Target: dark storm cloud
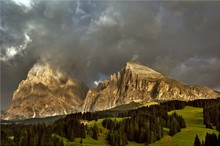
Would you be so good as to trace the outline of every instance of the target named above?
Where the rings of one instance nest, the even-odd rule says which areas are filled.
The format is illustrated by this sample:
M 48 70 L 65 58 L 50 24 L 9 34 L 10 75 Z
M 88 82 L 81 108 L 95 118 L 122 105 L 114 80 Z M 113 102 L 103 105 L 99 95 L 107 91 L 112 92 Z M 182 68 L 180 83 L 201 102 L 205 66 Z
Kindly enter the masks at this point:
M 84 82 L 89 86 L 94 86 L 94 81 L 98 82 L 106 78 L 112 73 L 121 69 L 128 60 L 135 59 L 146 65 L 184 82 L 189 83 L 206 85 L 213 88 L 218 88 L 220 85 L 219 71 L 220 45 L 220 2 L 177 2 L 123 1 L 119 2 L 113 1 L 32 1 L 31 6 L 27 8 L 23 5 L 19 5 L 11 1 L 1 1 L 1 60 L 1 91 L 2 107 L 5 109 L 10 102 L 13 92 L 17 87 L 20 81 L 25 78 L 28 71 L 33 64 L 40 59 L 55 65 L 64 71 L 74 76 Z
M 185 61 L 178 64 L 171 74 L 175 77 L 180 79 L 180 80 L 194 84 L 197 83 L 197 84 L 202 83 L 203 83 L 206 85 L 212 87 L 210 86 L 218 87 L 220 82 L 219 83 L 220 77 L 219 75 L 220 71 L 220 59 L 218 58 L 210 58 L 208 59 L 200 57 L 195 56 L 195 57 L 190 58 Z M 187 79 L 189 78 L 190 75 L 191 80 Z M 211 72 L 211 77 L 210 75 Z

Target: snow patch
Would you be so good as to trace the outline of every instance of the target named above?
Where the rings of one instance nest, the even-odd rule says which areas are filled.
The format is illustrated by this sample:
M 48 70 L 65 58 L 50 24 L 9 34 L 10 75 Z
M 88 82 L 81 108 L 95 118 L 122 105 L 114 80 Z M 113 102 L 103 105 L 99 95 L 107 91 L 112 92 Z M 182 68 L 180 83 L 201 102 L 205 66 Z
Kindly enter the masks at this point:
M 135 102 L 140 102 L 144 100 L 139 99 L 137 100 L 132 100 Z
M 58 113 L 53 113 L 52 116 L 58 115 Z
M 32 108 L 34 114 L 33 114 L 32 118 L 35 118 L 36 117 L 36 113 L 34 109 Z
M 66 114 L 67 115 L 66 109 L 63 107 L 65 115 Z

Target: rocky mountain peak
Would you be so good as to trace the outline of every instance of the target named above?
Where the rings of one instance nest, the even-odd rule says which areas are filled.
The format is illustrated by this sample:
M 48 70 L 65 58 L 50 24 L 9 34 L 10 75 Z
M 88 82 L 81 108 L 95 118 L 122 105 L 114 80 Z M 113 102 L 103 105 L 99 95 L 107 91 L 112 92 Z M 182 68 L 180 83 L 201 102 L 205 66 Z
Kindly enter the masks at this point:
M 125 104 L 128 104 L 132 102 L 137 102 L 141 104 L 145 104 L 152 101 L 177 100 L 189 100 L 220 97 L 219 93 L 207 87 L 201 86 L 193 86 L 182 83 L 166 76 L 160 73 L 137 62 L 132 61 L 127 63 L 125 67 L 117 74 L 115 73 L 110 76 L 109 80 L 104 81 L 104 82 L 99 84 L 96 89 L 90 89 L 83 104 L 82 109 L 84 111 L 96 111 L 109 109 L 118 106 Z
M 127 61 L 125 68 L 126 70 L 130 70 L 133 73 L 146 78 L 162 78 L 163 76 L 162 74 L 148 67 L 143 65 L 140 63 L 136 61 L 129 61 L 128 63 Z
M 14 119 L 35 118 L 68 114 L 80 111 L 86 112 L 87 111 L 98 111 L 113 108 L 118 106 L 135 102 L 141 105 L 145 105 L 152 101 L 183 100 L 189 100 L 213 98 L 220 97 L 220 93 L 213 90 L 207 87 L 202 86 L 188 85 L 166 76 L 150 68 L 143 65 L 138 62 L 130 61 L 117 73 L 112 74 L 109 79 L 102 82 L 95 88 L 88 90 L 88 88 L 82 83 L 64 73 L 45 62 L 38 62 L 31 68 L 27 76 L 27 78 L 20 83 L 17 89 L 14 93 L 12 103 L 9 109 L 1 118 L 4 119 Z
M 67 114 L 72 113 L 78 111 L 78 107 L 82 104 L 88 90 L 86 86 L 82 83 L 60 71 L 53 67 L 47 63 L 43 62 L 38 62 L 32 67 L 28 73 L 27 78 L 20 83 L 17 89 L 14 93 L 12 103 L 8 111 L 3 115 L 3 119 L 16 119 L 44 117 L 50 116 Z
M 48 84 L 48 81 L 52 78 L 57 79 L 57 80 L 61 79 L 62 76 L 63 78 L 63 74 L 48 64 L 46 63 L 38 63 L 34 65 L 29 72 L 27 76 L 27 78 L 33 81 L 34 82 L 41 82 L 45 84 Z

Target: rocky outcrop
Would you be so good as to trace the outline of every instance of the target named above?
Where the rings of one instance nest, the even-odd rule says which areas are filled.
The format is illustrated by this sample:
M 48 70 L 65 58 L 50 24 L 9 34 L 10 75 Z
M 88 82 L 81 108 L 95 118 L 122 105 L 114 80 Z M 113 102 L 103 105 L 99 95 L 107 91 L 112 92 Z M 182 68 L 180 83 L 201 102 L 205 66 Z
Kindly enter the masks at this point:
M 72 78 L 65 75 L 48 64 L 43 62 L 39 62 L 35 64 L 29 72 L 26 79 L 21 82 L 16 90 L 13 95 L 12 103 L 9 109 L 1 118 L 6 120 L 11 119 L 37 118 L 50 116 L 59 115 L 69 114 L 78 111 L 78 107 L 82 104 L 88 90 L 85 85 Z
M 133 101 L 138 102 L 144 104 L 151 101 L 172 100 L 192 100 L 202 98 L 213 98 L 220 97 L 219 93 L 209 88 L 201 86 L 191 86 L 177 81 L 171 78 L 165 76 L 160 73 L 153 70 L 139 63 L 135 62 L 128 62 L 125 67 L 121 71 L 116 74 L 111 75 L 109 80 L 107 80 L 97 86 L 97 88 L 91 89 L 88 92 L 86 98 L 82 107 L 82 111 L 86 112 L 87 111 L 96 111 L 109 109 L 120 105 L 127 104 Z
M 109 79 L 99 84 L 96 88 L 88 90 L 86 86 L 78 81 L 66 75 L 52 67 L 48 64 L 44 62 L 39 62 L 32 67 L 32 68 L 29 72 L 26 79 L 21 82 L 13 95 L 12 103 L 9 109 L 1 118 L 6 120 L 13 119 L 36 118 L 58 115 L 63 115 L 73 113 L 79 111 L 99 111 L 108 109 L 133 102 L 144 105 L 149 102 L 153 101 L 176 100 L 190 100 L 206 98 L 213 98 L 220 97 L 220 93 L 211 89 L 210 88 L 198 85 L 188 85 L 175 80 L 164 75 L 136 62 L 128 62 L 122 70 L 116 74 L 111 75 Z

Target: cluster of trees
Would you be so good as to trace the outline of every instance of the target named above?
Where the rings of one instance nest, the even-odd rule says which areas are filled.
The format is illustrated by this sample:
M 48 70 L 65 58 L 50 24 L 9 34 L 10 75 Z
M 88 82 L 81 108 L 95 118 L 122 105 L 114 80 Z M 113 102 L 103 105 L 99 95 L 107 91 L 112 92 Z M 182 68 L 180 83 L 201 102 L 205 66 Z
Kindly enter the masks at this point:
M 220 104 L 220 98 L 216 99 L 202 99 L 191 101 L 180 101 L 176 100 L 168 101 L 163 102 L 158 105 L 154 105 L 147 107 L 142 107 L 137 109 L 126 111 L 113 111 L 109 110 L 96 112 L 92 113 L 90 112 L 82 113 L 78 113 L 67 115 L 65 119 L 81 119 L 90 121 L 93 120 L 97 120 L 102 118 L 115 117 L 131 117 L 135 115 L 137 115 L 137 113 L 146 113 L 146 112 L 151 115 L 162 116 L 166 114 L 168 112 L 173 110 L 182 109 L 186 106 L 200 107 L 203 108 L 212 106 L 215 104 Z
M 104 119 L 102 123 L 103 127 L 107 128 L 109 131 L 107 139 L 110 144 L 116 146 L 122 146 L 126 144 L 127 144 L 128 139 L 130 141 L 134 141 L 140 143 L 144 143 L 149 144 L 154 142 L 162 138 L 163 136 L 163 127 L 171 128 L 170 129 L 170 135 L 172 136 L 181 131 L 181 128 L 185 128 L 186 126 L 184 119 L 180 116 L 175 113 L 175 112 L 170 115 L 167 114 L 167 112 L 161 112 L 164 110 L 161 110 L 159 106 L 154 106 L 154 108 L 152 108 L 148 112 L 148 110 L 144 111 L 145 108 L 138 109 L 136 110 L 136 114 L 123 120 L 119 122 L 115 120 L 108 119 Z
M 147 115 L 138 114 L 138 115 L 128 118 L 125 119 L 119 122 L 115 120 L 107 119 L 103 120 L 102 125 L 109 130 L 109 132 L 107 138 L 109 144 L 116 146 L 123 146 L 127 144 L 129 139 L 129 141 L 135 141 L 140 143 L 144 143 L 148 144 L 158 140 L 163 137 L 163 132 L 162 121 L 160 117 L 149 116 Z
M 213 126 L 216 126 L 216 130 L 220 131 L 220 103 L 219 105 L 215 105 L 208 107 L 204 108 L 203 110 L 204 124 L 205 124 L 207 128 L 211 128 L 212 130 Z
M 186 102 L 186 105 L 196 107 L 204 108 L 209 107 L 215 105 L 219 105 L 220 103 L 220 98 L 216 98 L 218 99 L 200 99 L 192 101 L 190 101 Z
M 211 134 L 207 133 L 206 134 L 205 141 L 202 140 L 201 142 L 199 138 L 197 134 L 194 141 L 194 146 L 219 146 L 220 144 L 220 134 L 219 132 L 218 136 L 214 133 Z
M 53 124 L 53 133 L 55 133 L 60 136 L 63 137 L 65 137 L 71 141 L 74 141 L 75 138 L 86 138 L 86 132 L 87 126 L 82 123 L 80 123 L 79 119 L 76 117 L 72 118 L 66 117 L 64 119 L 60 119 Z
M 59 119 L 52 124 L 9 124 L 1 125 L 1 144 L 6 146 L 8 145 L 12 146 L 14 145 L 18 146 L 20 145 L 24 146 L 28 145 L 49 145 L 53 146 L 59 145 L 63 145 L 62 137 L 66 137 L 69 141 L 73 141 L 77 138 L 85 138 L 89 134 L 92 138 L 97 140 L 99 136 L 99 130 L 97 125 L 92 126 L 94 127 L 89 128 L 84 124 L 80 122 L 83 120 L 89 120 L 87 121 L 96 120 L 101 118 L 116 117 L 124 117 L 124 120 L 119 122 L 114 120 L 108 119 L 104 120 L 102 124 L 105 128 L 109 129 L 107 139 L 111 145 L 118 146 L 126 145 L 130 141 L 136 141 L 136 142 L 149 144 L 163 137 L 163 127 L 166 127 L 170 129 L 169 134 L 172 136 L 178 132 L 186 126 L 183 118 L 175 113 L 168 115 L 168 111 L 182 109 L 186 106 L 191 106 L 200 107 L 204 108 L 204 123 L 208 126 L 216 126 L 219 131 L 219 122 L 220 118 L 219 114 L 220 108 L 220 99 L 210 100 L 197 100 L 188 102 L 182 101 L 173 101 L 163 102 L 158 105 L 154 105 L 149 107 L 144 107 L 133 110 L 120 112 L 110 111 L 104 111 L 92 113 L 89 112 L 85 113 L 77 113 L 68 115 L 64 118 Z
M 166 121 L 166 127 L 170 129 L 169 131 L 169 135 L 172 136 L 173 136 L 177 133 L 181 131 L 181 128 L 185 128 L 186 126 L 185 121 L 182 117 L 182 116 L 177 115 L 175 111 L 174 113 L 171 114 Z
M 143 114 L 139 114 L 130 118 L 125 119 L 125 125 L 127 128 L 125 129 L 126 135 L 127 133 L 128 140 L 132 141 L 136 141 L 136 142 L 149 144 L 154 142 L 162 138 L 163 137 L 163 133 L 162 118 L 158 116 L 151 116 Z
M 59 119 L 52 124 L 31 124 L 27 125 L 23 124 L 11 124 L 1 125 L 2 143 L 4 145 L 20 145 L 24 146 L 29 145 L 63 145 L 62 137 L 66 137 L 69 141 L 73 141 L 77 138 L 85 138 L 88 133 L 94 139 L 98 140 L 98 129 L 97 125 L 89 129 L 87 126 L 80 122 L 82 120 L 86 120 L 90 121 L 108 117 L 115 117 L 115 113 L 103 111 L 105 112 L 101 112 L 91 113 L 90 112 L 84 113 L 77 113 L 68 115 L 64 118 Z M 111 124 L 105 124 L 109 126 L 103 126 L 110 130 L 107 138 L 111 145 L 126 145 L 128 142 L 128 140 L 133 141 L 145 143 L 151 143 L 155 141 L 160 139 L 163 135 L 163 127 L 169 126 L 170 127 L 168 123 L 172 124 L 171 119 L 167 114 L 167 111 L 171 110 L 184 108 L 185 104 L 184 102 L 176 101 L 169 101 L 171 102 L 166 102 L 159 105 L 149 107 L 145 107 L 116 115 L 122 117 L 131 117 L 119 122 L 115 121 L 111 122 Z
M 52 146 L 63 146 L 64 144 L 61 138 L 56 135 L 52 134 L 52 127 L 51 125 L 39 124 L 31 125 L 15 124 L 12 124 L 8 125 L 1 125 L 1 145 L 6 146 L 31 146 L 29 145 L 36 146 L 40 146 L 38 145 L 45 146 L 49 145 Z
M 170 101 L 163 102 L 158 105 L 154 105 L 146 107 L 143 107 L 136 109 L 128 111 L 125 116 L 127 117 L 131 117 L 132 116 L 137 115 L 137 113 L 143 113 L 143 114 L 147 112 L 148 114 L 153 115 L 159 116 L 164 115 L 168 112 L 174 110 L 181 109 L 185 108 L 185 107 L 187 103 L 188 102 L 183 101 L 174 100 Z
M 98 126 L 95 124 L 97 123 L 95 123 L 92 129 L 92 138 L 96 140 L 98 140 L 98 135 L 99 131 L 98 130 Z
M 128 144 L 127 136 L 125 132 L 125 127 L 126 129 L 125 125 L 124 120 L 119 122 L 115 120 L 108 119 L 104 119 L 102 123 L 103 127 L 107 128 L 109 131 L 108 136 L 107 134 L 107 139 L 110 145 L 119 146 L 123 146 L 127 144 Z
M 71 115 L 70 115 L 64 118 L 58 119 L 55 123 L 46 125 L 45 123 L 39 124 L 11 124 L 1 125 L 1 144 L 5 146 L 9 145 L 10 146 L 16 145 L 17 146 L 31 146 L 29 145 L 38 146 L 48 146 L 46 145 L 55 146 L 60 146 L 64 145 L 61 137 L 65 137 L 66 138 L 70 140 L 68 141 L 74 141 L 75 138 L 85 138 L 86 136 L 86 129 L 87 129 L 86 125 L 80 123 L 79 119 L 78 118 L 78 114 L 72 117 L 74 118 L 69 118 L 73 116 Z

